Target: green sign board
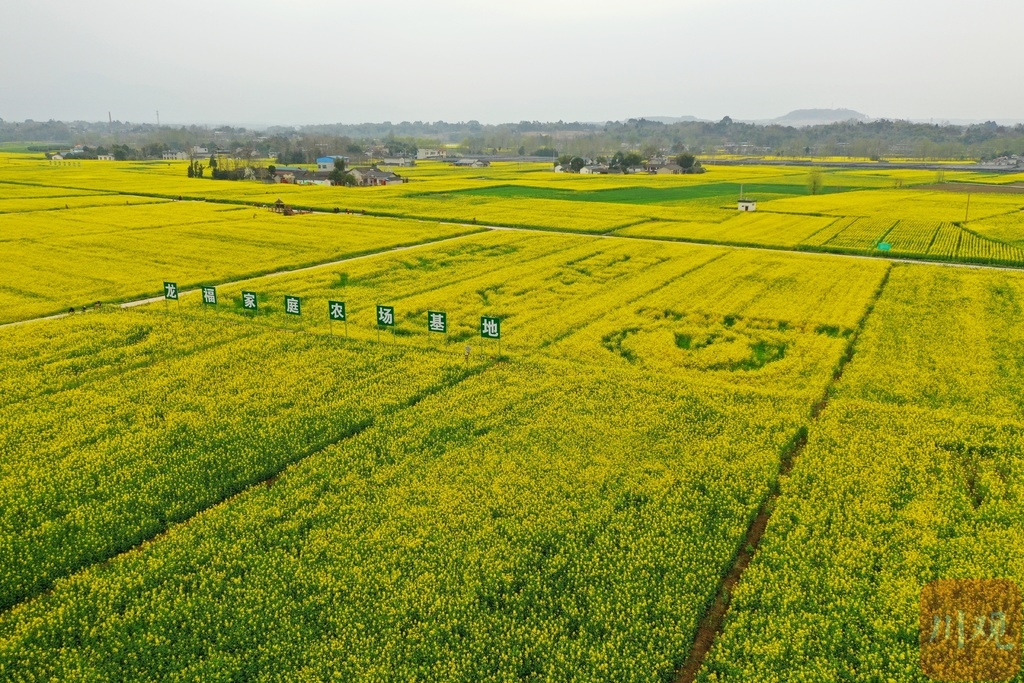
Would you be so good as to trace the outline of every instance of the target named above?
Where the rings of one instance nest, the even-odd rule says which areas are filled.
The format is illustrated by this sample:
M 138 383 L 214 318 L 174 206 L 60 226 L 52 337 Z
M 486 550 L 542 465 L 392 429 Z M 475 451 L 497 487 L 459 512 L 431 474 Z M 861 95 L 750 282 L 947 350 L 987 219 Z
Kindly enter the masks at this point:
M 172 282 L 163 282 L 164 290 L 164 298 L 168 300 L 177 300 L 178 298 L 179 291 L 176 283 Z
M 202 300 L 203 304 L 213 305 L 217 305 L 217 295 L 215 287 L 201 287 L 202 295 Z
M 299 297 L 286 295 L 284 298 L 285 304 L 285 313 L 293 315 L 301 315 L 301 301 Z
M 877 245 L 877 249 L 884 251 L 889 251 L 891 247 L 890 243 L 882 242 Z
M 428 311 L 428 330 L 431 332 L 447 333 L 447 329 L 446 312 Z
M 258 311 L 258 298 L 256 292 L 246 291 L 242 291 L 242 303 L 243 309 L 247 310 Z
M 346 321 L 346 311 L 345 302 L 333 301 L 329 301 L 329 318 L 333 321 Z
M 377 324 L 380 326 L 388 326 L 393 327 L 395 323 L 394 307 L 389 306 L 376 305 L 377 317 Z
M 498 318 L 482 316 L 481 319 L 481 336 L 485 338 L 500 339 L 500 321 Z

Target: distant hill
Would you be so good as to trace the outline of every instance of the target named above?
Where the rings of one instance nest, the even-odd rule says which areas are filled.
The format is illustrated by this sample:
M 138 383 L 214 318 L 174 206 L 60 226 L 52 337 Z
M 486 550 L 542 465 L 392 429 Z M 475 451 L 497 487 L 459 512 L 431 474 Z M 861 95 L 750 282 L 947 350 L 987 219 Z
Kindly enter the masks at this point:
M 803 127 L 851 121 L 868 121 L 869 117 L 862 113 L 848 109 L 801 109 L 792 111 L 785 115 L 771 120 L 757 122 L 769 125 L 773 124 L 796 127 Z
M 801 109 L 792 111 L 787 114 L 773 119 L 751 120 L 739 120 L 740 122 L 765 126 L 770 125 L 792 126 L 797 128 L 851 121 L 870 121 L 871 117 L 851 109 L 839 108 L 841 109 Z M 700 122 L 713 123 L 714 121 L 687 115 L 675 117 L 669 116 L 648 116 L 638 117 L 648 121 L 659 122 L 668 125 L 680 123 Z

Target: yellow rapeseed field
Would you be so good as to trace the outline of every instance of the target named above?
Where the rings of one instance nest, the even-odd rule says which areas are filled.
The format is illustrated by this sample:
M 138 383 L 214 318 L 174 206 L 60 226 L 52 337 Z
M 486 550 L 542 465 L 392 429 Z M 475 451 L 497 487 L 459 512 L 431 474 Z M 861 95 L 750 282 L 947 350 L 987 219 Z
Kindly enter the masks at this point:
M 0 680 L 672 681 L 736 558 L 752 552 L 698 681 L 920 681 L 917 598 L 933 579 L 1001 577 L 1023 582 L 1024 329 L 1019 323 L 1024 295 L 1023 196 L 937 190 L 935 171 L 710 165 L 703 175 L 555 175 L 548 164 L 499 163 L 475 170 L 428 162 L 402 171 L 412 182 L 379 188 L 302 187 L 186 178 L 183 162 L 48 162 L 30 155 L 0 156 L 0 323 L 0 364 Z M 91 305 L 160 294 L 165 281 L 177 283 L 180 298 L 125 308 Z M 1008 177 L 948 170 L 942 180 L 1001 183 Z M 263 207 L 277 200 L 318 212 L 284 216 Z M 739 192 L 759 202 L 754 214 L 735 210 Z M 74 314 L 51 320 L 27 320 L 74 305 Z M 747 535 L 765 521 L 764 539 Z

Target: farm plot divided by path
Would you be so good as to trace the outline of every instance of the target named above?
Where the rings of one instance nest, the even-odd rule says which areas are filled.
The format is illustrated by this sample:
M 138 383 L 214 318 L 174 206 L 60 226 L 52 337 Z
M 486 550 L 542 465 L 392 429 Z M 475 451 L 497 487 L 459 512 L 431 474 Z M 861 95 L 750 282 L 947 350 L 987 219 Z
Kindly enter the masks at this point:
M 722 637 L 706 663 L 700 681 L 875 680 L 928 681 L 919 666 L 918 629 L 919 599 L 922 586 L 938 578 L 1008 578 L 1024 582 L 1022 493 L 1024 440 L 1024 413 L 1020 315 L 1024 278 L 1010 273 L 943 271 L 931 268 L 896 266 L 862 336 L 856 353 L 820 419 L 810 430 L 808 444 L 786 481 L 762 545 L 736 591 Z
M 879 169 L 875 171 L 819 170 L 824 184 L 812 195 L 806 170 L 759 167 L 711 167 L 702 175 L 674 176 L 645 175 L 587 176 L 554 173 L 544 164 L 497 163 L 486 169 L 459 169 L 434 161 L 401 171 L 409 182 L 398 186 L 349 188 L 218 181 L 184 178 L 185 163 L 88 164 L 71 167 L 48 167 L 45 162 L 25 158 L 0 173 L 0 212 L 19 210 L 35 223 L 54 219 L 58 233 L 39 243 L 41 254 L 25 253 L 29 265 L 45 268 L 50 250 L 102 300 L 123 299 L 124 284 L 103 281 L 104 273 L 83 264 L 76 254 L 118 264 L 118 259 L 59 223 L 63 210 L 119 204 L 118 195 L 133 203 L 183 198 L 237 208 L 236 220 L 255 206 L 271 205 L 275 200 L 323 212 L 365 212 L 375 216 L 445 222 L 777 248 L 1024 267 L 1024 194 L 950 191 L 932 183 L 935 173 Z M 337 233 L 349 230 L 349 223 L 327 223 L 313 228 L 272 222 L 261 213 L 251 224 L 255 243 L 245 243 L 241 221 L 224 234 L 238 245 L 237 268 L 221 268 L 236 276 L 269 271 L 241 266 L 272 260 L 277 268 L 314 261 L 306 240 L 314 233 L 337 254 L 352 252 L 336 245 Z M 143 264 L 178 265 L 184 257 L 173 242 L 174 231 L 168 230 L 152 246 L 170 253 L 163 261 L 127 237 L 130 253 Z M 12 282 L 0 282 L 0 293 L 44 302 L 67 299 L 54 292 L 37 292 L 23 269 Z M 212 235 L 186 233 L 178 237 L 209 250 L 211 265 L 221 265 L 226 256 Z M 1013 179 L 950 171 L 949 178 L 984 187 Z M 735 199 L 741 193 L 759 202 L 757 215 L 737 215 Z M 220 218 L 197 218 L 194 231 Z M 435 226 L 437 236 L 451 229 Z
M 0 247 L 10 267 L 0 274 L 0 320 L 18 320 L 75 306 L 156 294 L 164 280 L 178 281 L 181 300 L 99 310 L 0 330 L 0 680 L 670 681 L 683 671 L 687 681 L 925 681 L 917 662 L 918 595 L 933 578 L 1002 576 L 1023 583 L 1021 494 L 1024 421 L 1024 272 L 952 268 L 808 252 L 876 255 L 883 240 L 891 257 L 1021 266 L 1021 196 L 993 192 L 967 202 L 966 193 L 892 187 L 933 181 L 924 171 L 830 172 L 824 194 L 800 195 L 805 171 L 734 167 L 695 177 L 567 177 L 540 166 L 463 170 L 425 163 L 399 188 L 310 188 L 188 180 L 179 164 L 55 167 L 19 158 L 0 177 Z M 276 194 L 297 205 L 359 209 L 391 216 L 277 215 L 238 203 L 272 201 Z M 761 202 L 755 214 L 739 215 L 728 205 L 738 183 Z M 481 337 L 481 315 L 501 320 L 501 345 Z M 396 324 L 383 330 L 376 325 L 376 306 L 392 306 Z M 429 311 L 447 313 L 445 334 L 428 330 Z M 202 304 L 198 284 L 216 285 L 217 306 Z M 329 321 L 331 301 L 346 302 L 347 321 Z M 227 203 L 167 201 L 177 193 Z M 259 312 L 244 308 L 243 292 L 254 292 Z M 285 297 L 301 302 L 301 316 L 288 314 Z M 485 230 L 488 221 L 531 230 Z
M 456 320 L 487 305 L 500 314 L 511 346 L 504 361 L 478 346 L 465 366 L 460 344 L 444 345 L 414 332 L 415 315 L 401 321 L 411 332 L 378 345 L 367 325 L 345 341 L 319 324 L 300 328 L 273 309 L 255 321 L 226 310 L 215 316 L 184 300 L 181 314 L 158 305 L 135 311 L 82 316 L 0 331 L 16 355 L 11 369 L 71 380 L 47 393 L 28 388 L 5 409 L 15 415 L 4 450 L 5 535 L 18 562 L 4 566 L 8 609 L 0 618 L 0 672 L 27 671 L 26 680 L 68 676 L 79 670 L 131 679 L 300 672 L 310 678 L 464 680 L 500 680 L 530 671 L 556 681 L 583 677 L 641 681 L 669 677 L 686 655 L 698 621 L 778 473 L 779 464 L 846 347 L 846 332 L 862 315 L 887 265 L 851 262 L 842 270 L 807 267 L 807 256 L 491 232 L 405 256 L 380 256 L 347 269 L 344 287 L 349 301 L 392 301 L 398 312 L 438 305 Z M 304 302 L 336 295 L 341 274 L 312 272 L 251 282 L 257 292 L 305 289 Z M 98 337 L 122 350 L 73 368 L 68 361 Z M 63 325 L 76 345 L 61 355 L 56 327 Z M 687 346 L 678 340 L 705 327 L 709 334 Z M 161 346 L 164 324 L 182 330 Z M 168 529 L 134 551 L 119 552 Z M 138 425 L 130 440 L 118 427 Z
M 113 206 L 0 214 L 0 243 L 5 263 L 0 279 L 0 323 L 61 312 L 68 308 L 156 295 L 163 280 L 174 279 L 183 288 L 344 258 L 474 232 L 475 228 L 372 217 L 309 215 L 285 217 L 261 209 L 196 202 L 161 202 L 145 198 L 127 205 L 124 196 Z

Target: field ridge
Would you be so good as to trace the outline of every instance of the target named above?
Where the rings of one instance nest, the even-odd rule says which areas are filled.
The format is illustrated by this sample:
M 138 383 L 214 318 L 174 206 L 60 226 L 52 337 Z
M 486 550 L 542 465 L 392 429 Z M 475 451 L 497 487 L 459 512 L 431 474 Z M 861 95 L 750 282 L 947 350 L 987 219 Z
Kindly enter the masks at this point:
M 745 571 L 754 557 L 766 530 L 777 500 L 780 496 L 782 479 L 788 475 L 797 459 L 806 446 L 809 432 L 823 411 L 834 388 L 841 378 L 845 369 L 854 358 L 857 341 L 885 288 L 892 270 L 892 265 L 884 273 L 847 343 L 846 348 L 820 398 L 812 407 L 808 423 L 800 427 L 781 452 L 778 474 L 764 501 L 750 523 L 744 538 L 735 555 L 732 565 L 723 577 L 713 600 L 701 620 L 690 652 L 674 679 L 675 683 L 694 683 L 707 655 L 722 632 L 735 586 L 740 582 Z

